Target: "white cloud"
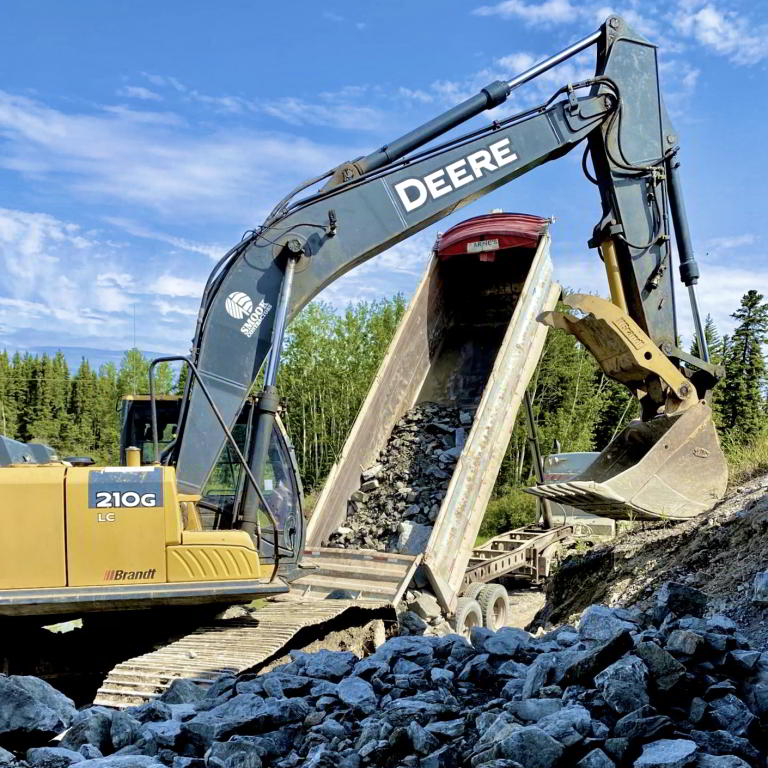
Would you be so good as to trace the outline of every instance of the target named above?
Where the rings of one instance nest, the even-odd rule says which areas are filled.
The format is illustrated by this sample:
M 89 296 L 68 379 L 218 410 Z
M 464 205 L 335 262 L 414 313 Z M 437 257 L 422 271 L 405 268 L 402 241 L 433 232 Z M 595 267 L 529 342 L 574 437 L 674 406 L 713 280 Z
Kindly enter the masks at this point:
M 706 249 L 715 253 L 732 250 L 756 243 L 758 238 L 755 234 L 749 233 L 744 234 L 718 237 L 707 240 L 704 245 Z
M 330 301 L 337 309 L 360 300 L 368 301 L 391 296 L 399 292 L 409 296 L 413 293 L 428 261 L 435 238 L 436 227 L 431 227 L 380 254 L 352 270 L 324 289 L 318 297 L 319 301 Z
M 694 0 L 682 0 L 674 17 L 674 23 L 679 32 L 693 39 L 706 48 L 716 53 L 727 57 L 736 64 L 751 65 L 768 58 L 768 24 L 760 23 L 734 11 L 720 8 L 712 3 L 703 4 Z
M 173 125 L 164 113 L 142 112 L 144 120 L 136 120 L 133 112 L 66 113 L 29 98 L 0 91 L 0 167 L 25 174 L 97 199 L 108 198 L 151 208 L 175 220 L 182 214 L 192 218 L 251 224 L 272 207 L 283 191 L 304 178 L 319 174 L 355 153 L 348 147 L 325 146 L 299 136 L 228 129 L 224 127 L 196 126 L 194 131 L 176 121 Z
M 400 87 L 397 91 L 398 96 L 420 103 L 427 104 L 431 103 L 435 100 L 433 94 L 427 92 L 427 91 L 419 89 L 412 89 L 404 87 Z
M 731 264 L 715 262 L 706 258 L 701 258 L 701 278 L 696 290 L 699 307 L 703 316 L 711 314 L 721 334 L 731 334 L 737 323 L 729 316 L 738 309 L 741 299 L 748 289 L 755 286 L 768 286 L 768 266 L 765 258 L 756 258 L 754 267 L 747 269 L 735 267 Z M 682 320 L 682 327 L 688 339 L 693 339 L 693 323 L 686 289 L 677 293 L 678 310 Z
M 688 42 L 693 41 L 711 52 L 724 56 L 739 65 L 753 65 L 768 58 L 768 24 L 744 13 L 706 0 L 678 0 L 672 4 L 634 0 L 625 0 L 618 6 L 597 2 L 573 3 L 569 0 L 544 0 L 540 2 L 527 2 L 523 0 L 504 0 L 495 4 L 478 6 L 472 13 L 481 16 L 493 16 L 505 19 L 518 19 L 528 26 L 552 27 L 591 23 L 602 24 L 609 15 L 616 14 L 622 16 L 636 31 L 660 45 L 664 53 L 681 53 Z
M 188 317 L 196 317 L 198 313 L 198 307 L 190 304 L 186 305 L 176 302 L 171 302 L 159 299 L 152 303 L 152 307 L 163 316 L 176 314 Z
M 3 329 L 0 346 L 24 346 L 33 343 L 75 345 L 120 349 L 133 345 L 133 313 L 135 308 L 140 342 L 146 349 L 183 349 L 191 337 L 207 270 L 205 261 L 196 268 L 203 277 L 180 276 L 161 271 L 142 254 L 123 247 L 119 251 L 73 224 L 43 213 L 0 209 L 0 270 L 6 276 L 0 287 L 0 325 Z M 162 327 L 150 319 L 159 315 L 164 319 Z M 194 265 L 186 264 L 188 273 L 195 269 Z M 164 261 L 160 261 L 163 270 L 168 270 Z
M 189 240 L 158 231 L 121 217 L 104 217 L 108 223 L 121 229 L 134 236 L 168 244 L 185 251 L 202 254 L 216 262 L 230 249 L 220 244 L 204 243 Z
M 205 281 L 180 277 L 169 274 L 164 274 L 153 280 L 147 292 L 159 294 L 172 297 L 188 297 L 200 299 L 205 285 Z
M 522 0 L 504 0 L 495 5 L 489 6 L 481 6 L 475 9 L 472 13 L 482 16 L 498 16 L 504 18 L 519 18 L 531 25 L 546 25 L 568 23 L 575 22 L 584 12 L 567 0 L 546 0 L 541 3 L 527 3 Z
M 118 95 L 128 98 L 153 101 L 161 101 L 163 96 L 151 90 L 141 86 L 124 86 L 117 91 Z
M 170 87 L 179 92 L 185 92 L 187 89 L 179 80 L 174 77 L 142 72 L 142 76 L 146 78 L 149 82 L 157 87 Z
M 292 125 L 324 125 L 346 130 L 380 131 L 383 123 L 391 121 L 391 117 L 375 107 L 345 103 L 337 103 L 321 104 L 294 97 L 283 97 L 262 104 L 262 110 L 269 115 Z
M 96 285 L 100 288 L 117 287 L 123 289 L 132 289 L 134 286 L 134 279 L 130 274 L 126 273 L 105 272 L 97 275 L 96 280 Z

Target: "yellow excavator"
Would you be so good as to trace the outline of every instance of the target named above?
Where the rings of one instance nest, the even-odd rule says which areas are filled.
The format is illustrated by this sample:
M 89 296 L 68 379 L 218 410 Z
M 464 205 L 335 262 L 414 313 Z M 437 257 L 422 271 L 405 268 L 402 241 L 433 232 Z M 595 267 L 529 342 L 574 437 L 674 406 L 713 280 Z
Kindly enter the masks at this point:
M 589 245 L 598 249 L 607 269 L 612 302 L 585 297 L 574 300 L 582 318 L 552 314 L 544 320 L 574 333 L 592 351 L 607 374 L 626 384 L 642 403 L 642 420 L 619 435 L 584 476 L 538 492 L 603 514 L 658 519 L 688 518 L 712 507 L 725 491 L 726 471 L 706 398 L 723 372 L 709 362 L 694 292 L 698 277 L 681 191 L 678 137 L 665 110 L 658 82 L 657 49 L 614 15 L 597 31 L 511 80 L 493 82 L 471 98 L 368 155 L 346 162 L 298 187 L 220 260 L 205 286 L 191 356 L 159 358 L 150 369 L 163 360 L 182 360 L 190 374 L 179 413 L 167 419 L 162 400 L 152 395 L 142 437 L 152 450 L 127 450 L 124 467 L 77 466 L 35 459 L 29 447 L 3 440 L 0 473 L 0 615 L 64 615 L 178 604 L 231 603 L 284 592 L 300 563 L 303 535 L 300 480 L 277 415 L 276 379 L 286 325 L 323 288 L 349 270 L 476 199 L 580 145 L 584 148 L 583 170 L 597 187 L 602 208 Z M 443 136 L 461 123 L 504 102 L 517 88 L 592 45 L 596 51 L 595 76 L 563 85 L 545 103 L 458 135 Z M 692 303 L 700 358 L 678 348 L 670 221 L 675 233 L 680 275 Z M 242 481 L 226 506 L 205 500 L 202 493 L 224 449 L 241 470 Z M 243 406 L 262 367 L 264 388 L 243 419 Z M 235 439 L 239 419 L 244 436 Z

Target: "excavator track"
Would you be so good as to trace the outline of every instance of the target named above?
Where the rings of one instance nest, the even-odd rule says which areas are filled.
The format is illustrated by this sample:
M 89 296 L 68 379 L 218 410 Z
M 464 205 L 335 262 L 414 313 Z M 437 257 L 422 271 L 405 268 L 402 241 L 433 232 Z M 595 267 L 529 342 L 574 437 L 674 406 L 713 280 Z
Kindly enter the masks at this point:
M 153 651 L 120 663 L 110 671 L 100 687 L 94 700 L 94 704 L 120 708 L 134 706 L 161 695 L 175 679 L 186 678 L 206 688 L 223 674 L 236 674 L 255 667 L 277 655 L 300 630 L 332 621 L 351 609 L 370 611 L 373 618 L 380 609 L 391 608 L 391 603 L 384 601 L 326 600 L 304 600 L 288 599 L 269 603 L 247 618 L 223 619 L 207 624 L 171 643 Z

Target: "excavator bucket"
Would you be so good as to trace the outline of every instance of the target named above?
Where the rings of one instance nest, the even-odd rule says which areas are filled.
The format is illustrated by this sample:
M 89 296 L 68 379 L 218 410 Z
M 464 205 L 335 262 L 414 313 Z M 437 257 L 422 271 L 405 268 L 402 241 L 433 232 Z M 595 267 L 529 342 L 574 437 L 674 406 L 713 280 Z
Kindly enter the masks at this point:
M 723 497 L 727 483 L 727 467 L 720 447 L 709 407 L 702 401 L 680 414 L 670 417 L 662 416 L 649 422 L 633 422 L 612 441 L 586 471 L 569 482 L 540 485 L 526 490 L 537 496 L 573 506 L 600 516 L 617 519 L 684 520 L 708 511 Z
M 566 298 L 567 304 L 585 313 L 583 319 L 557 312 L 548 312 L 538 317 L 540 321 L 574 334 L 591 351 L 606 374 L 623 383 L 639 396 L 662 383 L 666 386 L 666 413 L 646 421 L 633 421 L 609 444 L 586 471 L 567 482 L 540 485 L 526 490 L 534 495 L 613 519 L 684 520 L 708 511 L 723 497 L 727 484 L 727 465 L 719 443 L 709 406 L 697 398 L 693 386 L 665 356 L 636 323 L 616 306 L 598 297 L 575 294 Z

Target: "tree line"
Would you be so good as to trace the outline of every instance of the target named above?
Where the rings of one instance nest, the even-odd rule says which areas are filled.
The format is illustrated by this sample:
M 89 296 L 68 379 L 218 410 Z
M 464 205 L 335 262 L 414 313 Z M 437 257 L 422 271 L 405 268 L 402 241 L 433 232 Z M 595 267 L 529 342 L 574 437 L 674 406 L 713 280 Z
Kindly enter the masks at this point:
M 339 313 L 323 301 L 310 304 L 290 326 L 285 342 L 278 382 L 286 427 L 294 444 L 305 487 L 309 492 L 318 488 L 337 457 L 406 307 L 402 295 L 386 300 L 356 303 Z M 91 455 L 98 463 L 115 463 L 118 458 L 119 421 L 117 407 L 122 395 L 148 392 L 148 361 L 138 349 L 127 350 L 118 366 L 108 362 L 95 371 L 84 358 L 74 374 L 70 372 L 63 354 L 37 356 L 0 353 L 0 433 L 20 440 L 46 442 L 63 455 Z M 529 387 L 543 454 L 558 441 L 562 451 L 600 450 L 622 427 L 638 414 L 638 404 L 622 386 L 603 375 L 593 358 L 575 339 L 562 331 L 550 330 L 543 355 Z M 721 336 L 710 316 L 706 319 L 705 332 L 712 361 L 725 367 L 726 377 L 714 391 L 712 406 L 724 445 L 748 442 L 768 433 L 768 381 L 764 351 L 768 336 L 768 303 L 756 290 L 750 290 L 732 316 L 738 324 L 731 335 Z M 497 483 L 496 497 L 502 497 L 531 482 L 532 472 L 524 421 L 519 415 Z M 158 393 L 182 392 L 185 377 L 176 375 L 166 363 L 157 367 Z

